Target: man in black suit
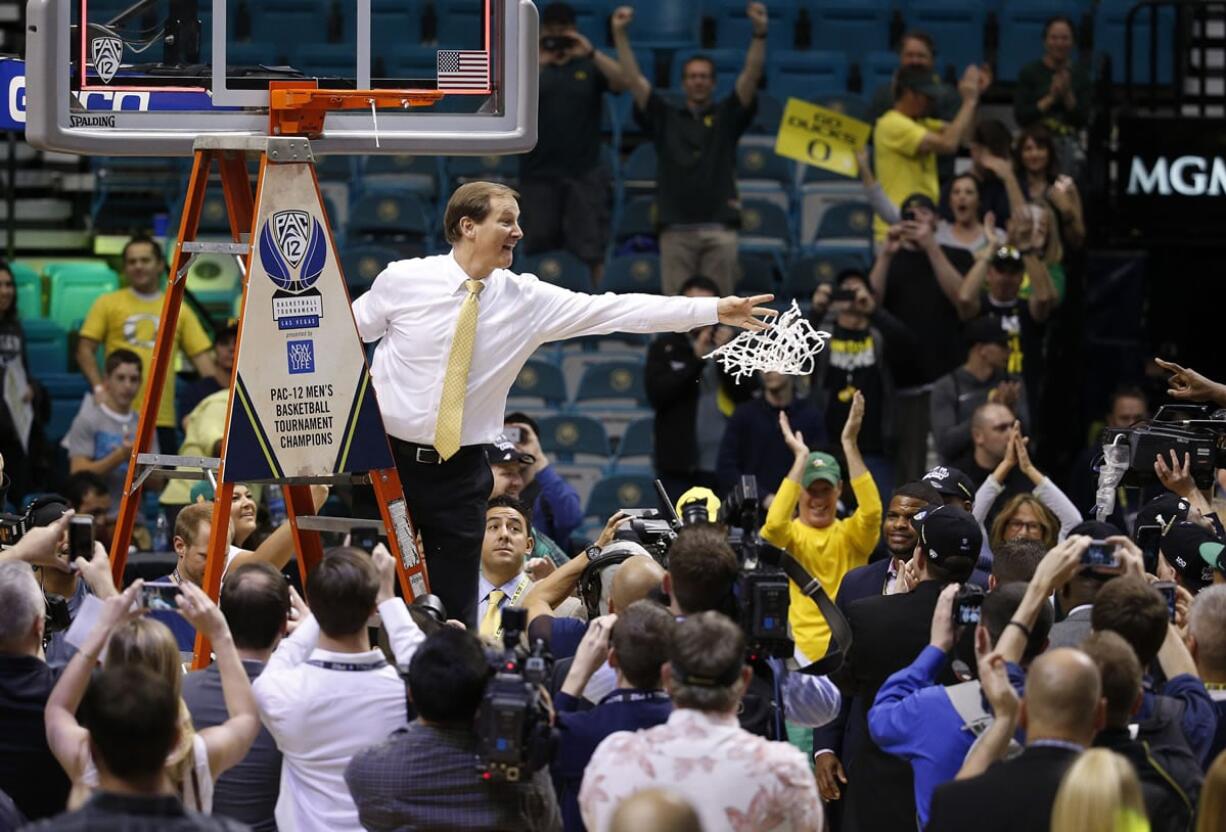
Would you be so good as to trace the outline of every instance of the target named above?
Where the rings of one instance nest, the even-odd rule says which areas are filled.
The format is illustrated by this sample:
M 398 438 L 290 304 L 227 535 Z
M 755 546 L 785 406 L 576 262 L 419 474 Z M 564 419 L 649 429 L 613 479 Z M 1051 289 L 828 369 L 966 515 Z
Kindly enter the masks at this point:
M 994 832 L 1025 832 L 1048 828 L 1055 797 L 1065 771 L 1106 723 L 1106 707 L 1097 666 L 1086 654 L 1072 648 L 1058 648 L 1039 656 L 1030 667 L 1023 701 L 1018 704 L 1010 686 L 1001 686 L 989 700 L 998 719 L 981 740 L 981 746 L 970 753 L 957 780 L 940 786 L 934 794 L 928 832 L 953 832 L 990 829 Z M 1016 758 L 986 767 L 986 761 L 1003 752 L 1016 727 L 1020 725 L 1026 733 L 1026 749 Z
M 856 721 L 847 730 L 859 732 L 859 746 L 849 758 L 847 799 L 844 814 L 845 829 L 912 832 L 916 825 L 912 772 L 908 762 L 882 751 L 867 734 L 866 708 L 874 699 L 878 689 L 891 674 L 908 666 L 926 646 L 935 604 L 945 584 L 968 581 L 974 569 L 982 541 L 980 526 L 972 515 L 955 506 L 935 505 L 921 510 L 910 520 L 919 536 L 912 558 L 898 576 L 911 591 L 861 599 L 849 605 L 847 615 L 853 637 L 852 648 L 835 679 L 845 696 L 856 695 L 863 703 L 850 717 Z M 956 683 L 951 670 L 946 670 L 939 684 Z
M 883 520 L 882 544 L 886 547 L 889 556 L 854 569 L 845 576 L 839 588 L 835 603 L 846 616 L 852 602 L 864 598 L 893 593 L 897 577 L 903 566 L 913 555 L 919 535 L 911 524 L 911 519 L 926 506 L 942 502 L 939 493 L 926 482 L 912 482 L 899 487 L 892 495 Z M 850 758 L 864 735 L 862 731 L 846 734 L 845 727 L 849 724 L 860 730 L 866 723 L 866 708 L 870 703 L 844 695 L 839 715 L 833 722 L 814 730 L 813 745 L 819 792 L 826 802 L 832 826 L 837 826 L 839 813 L 837 801 L 842 796 L 839 784 L 848 782 L 841 761 Z M 836 644 L 831 643 L 830 650 L 842 649 Z M 850 718 L 854 709 L 857 718 Z

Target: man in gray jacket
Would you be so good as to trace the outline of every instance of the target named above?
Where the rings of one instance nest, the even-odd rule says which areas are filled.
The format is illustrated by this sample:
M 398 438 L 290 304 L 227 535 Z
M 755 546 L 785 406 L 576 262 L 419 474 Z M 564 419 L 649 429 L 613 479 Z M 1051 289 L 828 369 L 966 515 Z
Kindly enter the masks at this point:
M 968 346 L 967 362 L 936 381 L 930 399 L 931 426 L 939 456 L 947 465 L 964 454 L 972 447 L 971 418 L 976 408 L 986 402 L 1003 404 L 1011 409 L 1026 429 L 1030 421 L 1024 387 L 1019 380 L 1010 378 L 1006 370 L 1009 354 L 1009 337 L 997 318 L 983 316 L 968 322 L 964 328 L 964 336 Z

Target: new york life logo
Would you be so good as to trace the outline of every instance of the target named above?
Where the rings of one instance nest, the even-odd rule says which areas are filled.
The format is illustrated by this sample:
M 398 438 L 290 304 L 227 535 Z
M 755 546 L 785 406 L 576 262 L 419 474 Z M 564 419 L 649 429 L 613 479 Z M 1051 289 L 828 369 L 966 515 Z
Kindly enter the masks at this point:
M 314 288 L 328 259 L 326 236 L 320 222 L 305 210 L 285 210 L 270 214 L 260 233 L 259 248 L 261 263 L 267 275 L 277 288 L 273 298 L 273 316 L 280 330 L 316 329 L 323 314 L 321 294 Z

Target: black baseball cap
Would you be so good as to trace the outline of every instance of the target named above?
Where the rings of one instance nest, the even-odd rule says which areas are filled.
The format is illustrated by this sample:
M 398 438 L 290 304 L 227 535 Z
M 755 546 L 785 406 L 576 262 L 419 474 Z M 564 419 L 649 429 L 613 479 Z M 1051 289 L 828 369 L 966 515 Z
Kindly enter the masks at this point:
M 937 466 L 923 475 L 922 480 L 933 486 L 937 492 L 944 496 L 952 496 L 973 501 L 976 490 L 973 482 L 968 475 L 956 468 L 945 466 Z
M 1191 508 L 1189 501 L 1173 493 L 1167 492 L 1145 503 L 1135 517 L 1133 540 L 1140 543 L 1139 537 L 1144 528 L 1160 527 L 1162 534 L 1175 522 L 1187 520 L 1188 514 Z
M 504 436 L 500 434 L 493 443 L 485 445 L 488 462 L 492 465 L 497 464 L 518 463 L 531 464 L 535 462 L 535 457 L 530 454 L 520 452 L 512 442 Z
M 964 339 L 969 347 L 987 343 L 1008 346 L 1010 337 L 1003 327 L 999 318 L 991 315 L 983 315 L 967 322 L 963 331 Z
M 933 99 L 939 97 L 941 93 L 941 88 L 932 70 L 915 67 L 903 67 L 898 70 L 896 82 L 898 90 L 908 89 Z
M 1125 533 L 1112 524 L 1095 520 L 1087 520 L 1078 524 L 1069 530 L 1068 536 L 1087 536 L 1096 540 L 1103 540 L 1115 536 L 1123 536 Z
M 956 557 L 966 558 L 973 562 L 977 561 L 982 545 L 982 533 L 980 525 L 971 514 L 962 509 L 950 505 L 934 506 L 924 508 L 911 518 L 911 524 L 918 533 L 926 558 L 932 563 L 940 565 Z
M 1025 268 L 1021 252 L 1015 247 L 1011 245 L 1004 245 L 997 248 L 993 253 L 989 264 L 1000 271 L 1013 272 L 1022 272 Z
M 1222 542 L 1212 533 L 1198 524 L 1185 520 L 1173 523 L 1162 537 L 1160 547 L 1168 562 L 1180 572 L 1184 586 L 1194 593 L 1213 583 L 1213 569 L 1218 565 L 1223 546 Z
M 63 514 L 70 510 L 71 506 L 66 498 L 57 494 L 46 494 L 37 498 L 30 504 L 28 511 L 31 527 L 43 527 L 48 526 L 60 519 Z
M 915 192 L 905 198 L 900 206 L 900 210 L 904 211 L 910 208 L 921 207 L 926 209 L 935 214 L 939 212 L 936 204 L 930 196 L 922 192 Z

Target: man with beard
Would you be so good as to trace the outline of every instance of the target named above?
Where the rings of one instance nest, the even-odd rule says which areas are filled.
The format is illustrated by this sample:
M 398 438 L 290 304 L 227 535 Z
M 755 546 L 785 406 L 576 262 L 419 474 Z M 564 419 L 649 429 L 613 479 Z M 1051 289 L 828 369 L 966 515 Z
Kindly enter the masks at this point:
M 926 506 L 943 502 L 941 496 L 933 486 L 924 481 L 906 483 L 895 490 L 886 509 L 882 531 L 882 539 L 889 556 L 852 570 L 843 579 L 836 597 L 836 603 L 845 615 L 851 603 L 862 598 L 893 593 L 898 590 L 898 578 L 914 551 L 919 536 L 910 520 Z M 813 739 L 816 773 L 819 791 L 833 819 L 839 814 L 840 784 L 848 783 L 841 760 L 850 759 L 863 739 L 864 715 L 870 702 L 863 701 L 858 697 L 844 697 L 838 719 L 814 731 Z M 858 718 L 848 720 L 854 708 L 859 714 Z M 845 733 L 848 724 L 859 730 Z M 831 650 L 841 649 L 837 644 L 831 644 Z

